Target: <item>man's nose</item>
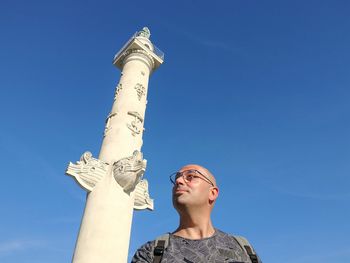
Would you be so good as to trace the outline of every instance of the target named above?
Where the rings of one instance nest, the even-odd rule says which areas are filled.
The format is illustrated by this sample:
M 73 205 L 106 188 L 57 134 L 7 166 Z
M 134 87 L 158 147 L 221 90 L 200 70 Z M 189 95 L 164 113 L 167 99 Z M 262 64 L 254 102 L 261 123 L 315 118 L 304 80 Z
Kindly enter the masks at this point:
M 180 184 L 183 185 L 185 184 L 185 181 L 183 175 L 182 175 L 178 177 L 177 177 L 175 181 L 175 184 L 178 185 Z

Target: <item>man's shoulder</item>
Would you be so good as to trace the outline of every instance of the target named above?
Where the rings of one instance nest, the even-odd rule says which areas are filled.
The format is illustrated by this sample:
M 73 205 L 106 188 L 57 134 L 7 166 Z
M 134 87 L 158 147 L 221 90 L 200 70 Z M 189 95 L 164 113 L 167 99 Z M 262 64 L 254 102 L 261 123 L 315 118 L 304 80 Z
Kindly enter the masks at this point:
M 232 235 L 227 233 L 220 230 L 217 230 L 218 236 L 219 236 L 223 239 L 228 239 L 238 245 L 245 253 L 248 257 L 250 257 L 252 262 L 257 262 L 261 263 L 261 261 L 252 245 L 249 243 L 248 239 L 242 236 L 238 235 Z M 251 259 L 254 258 L 255 258 L 255 260 Z
M 240 235 L 235 235 L 228 233 L 225 232 L 218 229 L 216 229 L 216 233 L 219 238 L 221 238 L 233 240 L 239 244 L 241 245 L 241 242 L 240 242 L 242 239 L 246 241 L 247 242 L 249 241 L 244 237 Z
M 219 229 L 215 228 L 215 231 L 216 235 L 228 237 L 233 237 L 235 236 L 231 234 L 223 231 Z
M 216 230 L 215 236 L 216 234 L 216 237 L 220 240 L 224 239 L 226 241 L 237 242 L 236 237 L 236 235 L 231 234 L 218 229 L 214 229 Z
M 146 263 L 154 261 L 153 260 L 153 252 L 155 245 L 156 240 L 152 240 L 145 243 L 140 247 L 138 248 L 133 257 L 131 263 L 142 262 Z

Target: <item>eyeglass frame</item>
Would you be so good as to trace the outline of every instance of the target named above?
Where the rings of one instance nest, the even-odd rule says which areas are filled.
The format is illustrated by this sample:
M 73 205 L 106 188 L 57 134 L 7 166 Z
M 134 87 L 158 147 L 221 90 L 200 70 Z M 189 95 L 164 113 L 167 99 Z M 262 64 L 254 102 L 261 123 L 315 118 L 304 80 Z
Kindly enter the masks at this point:
M 185 178 L 184 175 L 185 172 L 192 172 L 190 171 L 197 173 L 201 175 L 202 176 L 197 176 L 193 178 L 199 178 L 205 181 L 214 187 L 215 187 L 214 183 L 206 176 L 202 173 L 199 171 L 195 169 L 188 169 L 190 170 L 185 170 L 181 172 L 176 172 L 172 173 L 169 177 L 172 184 L 175 185 L 176 185 L 176 181 L 179 177 L 184 177 L 182 178 L 186 181 L 184 182 L 191 182 L 191 181 Z M 174 178 L 175 180 L 173 180 L 172 176 L 176 176 Z M 182 174 L 178 176 L 177 176 L 178 174 Z

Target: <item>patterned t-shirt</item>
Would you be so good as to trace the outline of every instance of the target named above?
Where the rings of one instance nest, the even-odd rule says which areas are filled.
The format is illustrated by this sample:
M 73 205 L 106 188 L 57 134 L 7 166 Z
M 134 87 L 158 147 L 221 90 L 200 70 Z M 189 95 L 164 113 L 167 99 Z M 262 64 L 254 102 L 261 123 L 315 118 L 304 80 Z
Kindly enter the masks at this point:
M 163 254 L 161 263 L 209 263 L 251 263 L 249 257 L 239 244 L 234 237 L 221 231 L 216 229 L 214 235 L 208 238 L 197 240 L 191 240 L 170 234 L 169 239 L 169 243 Z M 136 251 L 131 263 L 153 263 L 153 252 L 155 244 L 155 241 L 149 241 Z

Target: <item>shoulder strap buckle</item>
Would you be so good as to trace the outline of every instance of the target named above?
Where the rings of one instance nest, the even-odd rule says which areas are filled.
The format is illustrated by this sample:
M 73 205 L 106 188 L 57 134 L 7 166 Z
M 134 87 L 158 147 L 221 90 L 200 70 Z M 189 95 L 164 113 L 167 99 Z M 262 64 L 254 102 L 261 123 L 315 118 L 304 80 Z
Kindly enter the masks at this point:
M 154 250 L 153 252 L 154 256 L 153 263 L 160 263 L 163 256 L 164 252 L 167 247 L 169 243 L 170 236 L 168 232 L 167 234 L 161 236 L 156 239 L 155 244 Z
M 154 249 L 154 255 L 158 256 L 163 255 L 165 247 L 165 241 L 163 240 L 158 240 L 155 248 Z
M 241 236 L 234 236 L 234 237 L 241 247 L 245 250 L 249 257 L 252 263 L 259 263 L 258 258 L 254 250 L 250 244 L 247 239 Z

